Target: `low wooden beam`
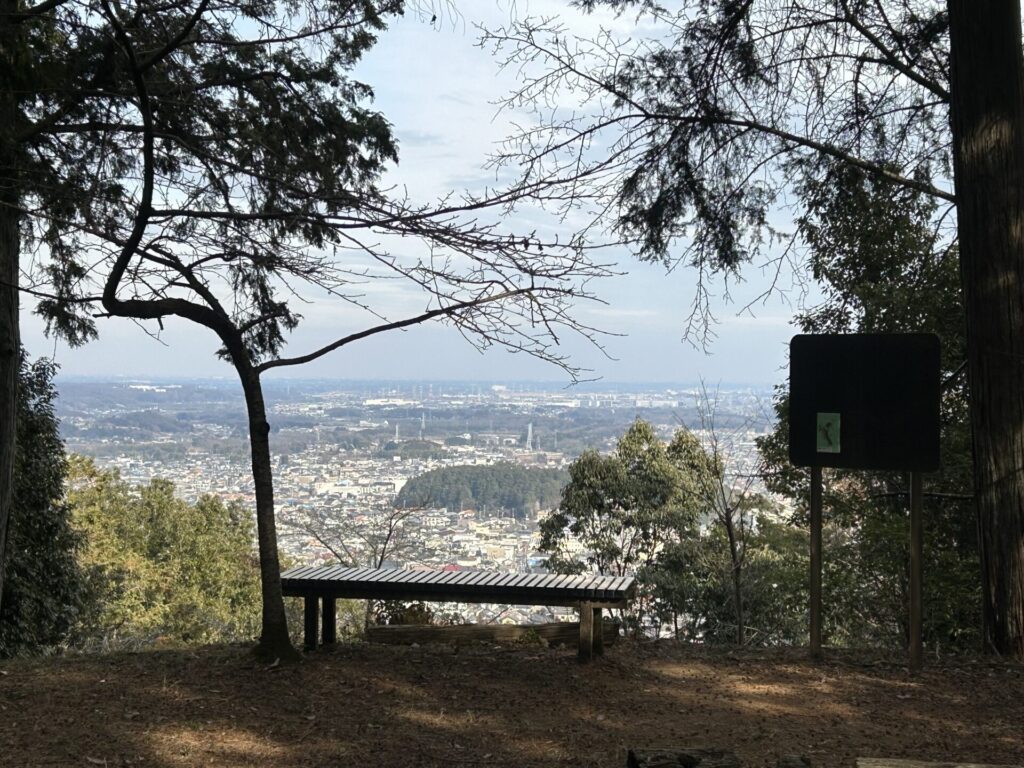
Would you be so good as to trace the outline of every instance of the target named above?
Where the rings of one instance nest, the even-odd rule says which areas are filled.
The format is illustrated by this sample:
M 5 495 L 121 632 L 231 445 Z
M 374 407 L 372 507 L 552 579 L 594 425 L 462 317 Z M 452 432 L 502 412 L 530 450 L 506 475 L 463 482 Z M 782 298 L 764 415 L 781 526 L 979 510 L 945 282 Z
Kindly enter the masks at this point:
M 369 642 L 393 644 L 413 644 L 444 643 L 457 645 L 484 642 L 496 642 L 515 643 L 529 642 L 535 638 L 552 646 L 563 646 L 570 648 L 579 641 L 579 622 L 553 622 L 542 624 L 471 624 L 446 626 L 432 625 L 373 625 L 366 628 L 366 637 Z M 603 646 L 609 646 L 617 642 L 618 625 L 612 621 L 603 624 Z

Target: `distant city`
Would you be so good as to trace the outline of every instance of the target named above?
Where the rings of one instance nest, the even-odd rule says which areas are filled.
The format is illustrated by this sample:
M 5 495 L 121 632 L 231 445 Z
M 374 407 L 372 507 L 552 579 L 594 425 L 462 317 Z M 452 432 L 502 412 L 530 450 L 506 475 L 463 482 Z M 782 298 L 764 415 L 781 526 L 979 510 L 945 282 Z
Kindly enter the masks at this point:
M 393 511 L 396 498 L 410 480 L 442 467 L 509 465 L 563 471 L 586 448 L 608 453 L 634 418 L 646 419 L 666 441 L 683 425 L 706 440 L 698 409 L 699 387 L 598 383 L 568 389 L 553 384 L 453 382 L 313 381 L 277 380 L 266 383 L 280 543 L 288 559 L 297 565 L 330 562 L 336 552 L 346 552 L 362 564 L 371 558 L 368 531 Z M 173 482 L 180 497 L 191 501 L 206 493 L 254 507 L 245 410 L 239 386 L 228 380 L 105 381 L 66 377 L 59 382 L 58 410 L 68 451 L 93 457 L 101 468 L 116 468 L 124 479 L 137 484 L 161 477 Z M 481 509 L 469 504 L 416 508 L 398 522 L 404 544 L 385 560 L 391 566 L 529 571 L 544 563 L 538 548 L 538 524 L 554 505 L 549 501 L 524 510 Z M 758 459 L 754 439 L 771 428 L 771 387 L 730 385 L 714 391 L 716 431 L 738 475 L 755 471 Z M 522 622 L 550 620 L 560 609 L 505 609 L 501 619 Z M 496 606 L 456 606 L 468 618 L 487 621 Z

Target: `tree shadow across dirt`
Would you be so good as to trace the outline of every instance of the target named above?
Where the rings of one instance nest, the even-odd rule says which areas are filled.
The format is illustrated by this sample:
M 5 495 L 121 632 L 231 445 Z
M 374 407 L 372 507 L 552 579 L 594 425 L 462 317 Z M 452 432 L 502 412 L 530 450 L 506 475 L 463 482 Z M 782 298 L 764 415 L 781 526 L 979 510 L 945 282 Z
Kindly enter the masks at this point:
M 794 653 L 739 654 L 698 652 L 674 646 L 621 643 L 593 664 L 579 665 L 571 651 L 520 647 L 414 648 L 352 644 L 316 652 L 294 667 L 257 666 L 245 650 L 237 647 L 0 662 L 0 750 L 3 765 L 212 766 L 585 766 L 622 768 L 627 748 L 678 744 L 733 749 L 747 766 L 773 765 L 782 754 L 805 754 L 815 766 L 852 766 L 857 755 L 1024 764 L 1024 667 L 966 662 L 927 671 L 913 679 L 898 665 L 864 666 L 843 662 L 813 664 Z

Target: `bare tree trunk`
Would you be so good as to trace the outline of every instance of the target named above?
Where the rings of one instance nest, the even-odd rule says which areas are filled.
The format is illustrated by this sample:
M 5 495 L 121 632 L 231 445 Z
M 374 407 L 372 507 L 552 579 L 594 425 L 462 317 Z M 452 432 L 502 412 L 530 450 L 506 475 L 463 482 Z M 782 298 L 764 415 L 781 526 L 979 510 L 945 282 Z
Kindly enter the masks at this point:
M 966 333 L 969 361 L 971 419 L 975 462 L 975 486 L 983 583 L 984 641 L 987 650 L 1024 658 L 1024 61 L 1019 0 L 949 0 L 951 51 L 951 103 L 960 255 L 967 323 Z
M 281 583 L 275 516 L 273 482 L 269 441 L 270 426 L 266 417 L 266 410 L 259 374 L 235 362 L 242 382 L 248 415 L 252 470 L 254 481 L 262 598 L 262 630 L 256 654 L 266 660 L 290 660 L 299 658 L 299 654 L 292 645 L 289 637 Z
M 734 521 L 729 513 L 723 520 L 727 532 L 730 550 L 732 578 L 733 583 L 736 626 L 736 644 L 742 646 L 745 642 L 745 635 L 744 616 L 742 596 L 742 563 L 739 553 Z
M 11 206 L 15 201 L 12 194 L 5 191 L 0 198 L 0 602 L 2 602 L 6 568 L 7 540 L 13 492 L 13 475 L 16 444 L 17 389 L 20 360 L 19 308 L 17 284 L 20 243 L 18 227 L 20 218 Z

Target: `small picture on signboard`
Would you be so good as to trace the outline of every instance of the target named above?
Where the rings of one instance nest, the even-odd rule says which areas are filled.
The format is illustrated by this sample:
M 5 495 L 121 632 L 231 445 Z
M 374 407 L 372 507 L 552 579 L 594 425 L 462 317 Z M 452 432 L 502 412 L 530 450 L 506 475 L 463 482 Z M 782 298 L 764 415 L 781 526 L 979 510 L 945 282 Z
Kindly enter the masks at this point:
M 816 445 L 818 453 L 840 453 L 840 414 L 817 412 L 817 436 Z

